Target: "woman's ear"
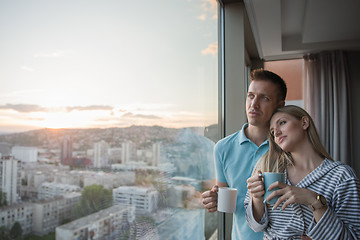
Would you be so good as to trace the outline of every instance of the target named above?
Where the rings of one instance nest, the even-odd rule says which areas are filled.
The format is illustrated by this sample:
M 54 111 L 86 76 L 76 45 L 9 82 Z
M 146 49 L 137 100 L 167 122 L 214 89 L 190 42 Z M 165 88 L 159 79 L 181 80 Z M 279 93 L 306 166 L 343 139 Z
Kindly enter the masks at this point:
M 302 126 L 305 131 L 309 126 L 309 118 L 307 116 L 303 116 L 301 120 Z

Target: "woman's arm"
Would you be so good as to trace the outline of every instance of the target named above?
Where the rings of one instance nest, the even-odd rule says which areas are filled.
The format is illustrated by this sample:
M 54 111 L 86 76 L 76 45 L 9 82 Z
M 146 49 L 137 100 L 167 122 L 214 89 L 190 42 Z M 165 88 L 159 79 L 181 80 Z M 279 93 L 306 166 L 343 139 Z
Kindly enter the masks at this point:
M 266 228 L 268 223 L 265 205 L 263 202 L 265 192 L 264 189 L 264 185 L 262 181 L 262 175 L 259 170 L 258 173 L 251 177 L 247 181 L 247 185 L 248 191 L 244 203 L 246 211 L 246 218 L 249 225 L 255 232 L 261 231 Z
M 351 178 L 343 182 L 337 186 L 333 195 L 333 202 L 332 206 L 326 206 L 313 211 L 314 218 L 308 229 L 307 237 L 308 236 L 313 239 L 360 239 L 360 186 L 359 179 L 355 178 Z M 278 207 L 281 202 L 285 201 L 281 209 L 285 209 L 289 204 L 294 203 L 309 205 L 313 204 L 313 194 L 316 193 L 308 189 L 290 186 L 280 183 L 275 183 L 268 188 L 271 189 L 278 187 L 282 189 L 275 191 L 267 197 L 267 201 L 278 195 L 282 195 L 274 205 L 274 209 Z M 310 202 L 307 198 L 311 199 Z
M 312 222 L 310 226 L 307 235 L 313 239 L 360 239 L 360 186 L 359 179 L 353 178 L 342 182 L 343 183 L 336 187 L 333 197 L 333 204 L 327 210 L 319 222 Z
M 248 179 L 247 178 L 247 182 L 248 194 L 249 192 L 251 199 L 252 197 L 252 207 L 253 215 L 256 221 L 259 222 L 262 218 L 264 214 L 265 208 L 265 204 L 263 203 L 265 191 L 264 189 L 264 185 L 262 179 L 262 175 L 261 171 L 256 171 L 258 172 Z

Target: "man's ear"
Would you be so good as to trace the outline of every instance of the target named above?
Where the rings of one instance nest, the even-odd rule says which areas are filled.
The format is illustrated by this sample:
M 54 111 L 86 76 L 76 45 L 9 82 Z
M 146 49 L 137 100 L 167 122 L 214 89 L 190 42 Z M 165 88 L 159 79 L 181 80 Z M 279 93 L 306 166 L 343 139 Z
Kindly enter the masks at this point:
M 302 127 L 305 131 L 309 126 L 309 118 L 307 116 L 303 116 L 301 120 L 302 126 Z
M 278 105 L 280 106 L 278 107 L 282 107 L 285 106 L 285 100 L 280 100 Z

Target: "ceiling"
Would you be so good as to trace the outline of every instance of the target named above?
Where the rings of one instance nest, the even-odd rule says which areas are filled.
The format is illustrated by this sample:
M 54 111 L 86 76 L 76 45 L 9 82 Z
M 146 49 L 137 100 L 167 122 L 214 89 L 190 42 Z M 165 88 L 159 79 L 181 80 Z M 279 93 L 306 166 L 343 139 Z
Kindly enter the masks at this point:
M 268 60 L 272 60 L 298 58 L 307 53 L 318 52 L 324 50 L 360 50 L 360 0 L 244 0 L 246 10 L 260 59 Z

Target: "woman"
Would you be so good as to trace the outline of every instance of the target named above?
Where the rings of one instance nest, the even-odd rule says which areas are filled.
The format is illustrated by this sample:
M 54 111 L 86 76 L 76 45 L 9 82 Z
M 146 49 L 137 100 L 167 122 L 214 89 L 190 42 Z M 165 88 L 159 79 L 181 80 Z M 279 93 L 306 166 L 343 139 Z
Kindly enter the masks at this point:
M 359 180 L 352 169 L 347 165 L 333 161 L 322 145 L 313 122 L 308 113 L 299 107 L 293 106 L 286 106 L 276 110 L 271 119 L 270 124 L 269 151 L 259 160 L 252 176 L 247 181 L 248 192 L 245 201 L 245 205 L 248 224 L 255 231 L 264 231 L 264 239 L 322 239 L 326 240 L 345 239 L 360 239 L 360 187 Z M 284 172 L 286 177 L 286 184 L 277 182 L 270 185 L 269 190 L 280 188 L 264 199 L 265 190 L 262 179 L 262 172 Z M 266 203 L 276 196 L 280 196 L 274 205 Z

